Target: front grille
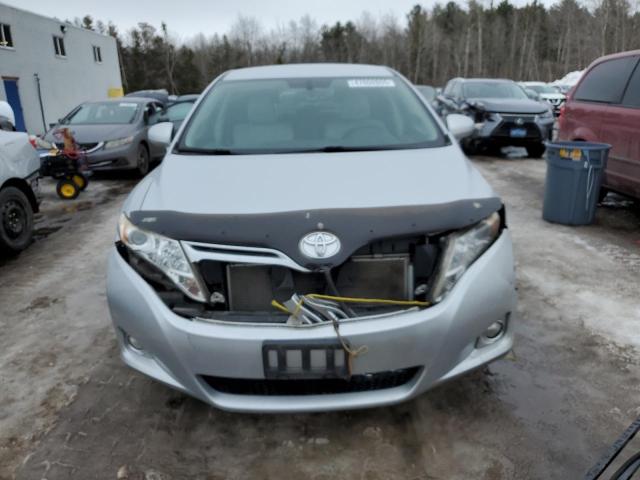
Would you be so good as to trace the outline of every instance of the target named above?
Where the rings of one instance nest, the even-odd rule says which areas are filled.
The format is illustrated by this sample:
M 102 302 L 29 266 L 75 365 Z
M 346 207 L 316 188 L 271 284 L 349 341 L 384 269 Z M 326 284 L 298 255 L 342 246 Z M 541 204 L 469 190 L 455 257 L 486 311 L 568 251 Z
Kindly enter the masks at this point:
M 366 374 L 354 375 L 347 379 L 296 379 L 286 380 L 244 379 L 209 376 L 200 377 L 213 389 L 222 393 L 241 395 L 266 396 L 294 396 L 317 395 L 339 394 L 383 390 L 398 387 L 409 383 L 420 372 L 420 367 L 413 367 L 404 369 Z
M 213 318 L 218 313 L 226 313 L 225 318 L 231 320 L 235 313 L 245 321 L 247 314 L 274 314 L 273 299 L 282 304 L 296 295 L 318 294 L 335 295 L 325 272 L 308 270 L 297 265 L 281 253 L 257 248 L 253 254 L 245 247 L 204 246 L 185 243 L 187 254 L 197 268 L 210 294 L 219 300 L 216 304 L 208 306 Z M 339 296 L 350 297 L 401 300 L 426 300 L 427 287 L 436 263 L 439 247 L 429 243 L 426 236 L 374 241 L 358 250 L 342 264 L 332 268 L 330 274 Z M 359 305 L 352 308 L 354 312 L 361 314 L 387 313 L 390 309 L 388 305 L 365 306 Z M 285 314 L 280 314 L 283 323 L 289 317 Z
M 160 298 L 174 313 L 187 318 L 210 319 L 246 323 L 286 323 L 291 315 L 274 307 L 273 299 L 281 305 L 295 297 L 311 294 L 335 295 L 334 285 L 339 296 L 377 299 L 426 301 L 441 248 L 437 239 L 422 235 L 376 241 L 362 247 L 343 263 L 332 268 L 330 272 L 312 271 L 299 265 L 281 252 L 264 248 L 205 244 L 193 242 L 182 242 L 186 254 L 207 290 L 209 301 L 205 303 L 196 302 L 182 293 L 157 269 L 128 255 L 125 248 L 120 252 L 132 267 L 151 284 Z M 393 304 L 358 303 L 349 306 L 350 314 L 357 316 L 382 315 L 414 307 Z
M 492 136 L 499 137 L 508 137 L 515 140 L 520 139 L 540 139 L 541 135 L 540 130 L 535 122 L 535 116 L 528 115 L 506 114 L 500 114 L 502 121 L 492 133 Z M 511 129 L 525 129 L 526 133 L 524 137 L 511 137 Z
M 268 311 L 273 310 L 271 303 L 273 299 L 283 302 L 291 298 L 293 294 L 303 295 L 315 293 L 324 294 L 331 294 L 324 273 L 320 272 L 305 273 L 279 266 L 244 264 L 226 264 L 226 286 L 229 309 L 236 311 Z M 333 276 L 338 290 L 343 297 L 382 298 L 404 300 L 411 298 L 410 288 L 413 282 L 409 282 L 409 255 L 394 255 L 378 257 L 353 257 L 336 269 Z M 207 272 L 216 266 L 205 261 L 201 265 L 202 272 Z M 204 277 L 208 279 L 209 275 L 205 273 Z

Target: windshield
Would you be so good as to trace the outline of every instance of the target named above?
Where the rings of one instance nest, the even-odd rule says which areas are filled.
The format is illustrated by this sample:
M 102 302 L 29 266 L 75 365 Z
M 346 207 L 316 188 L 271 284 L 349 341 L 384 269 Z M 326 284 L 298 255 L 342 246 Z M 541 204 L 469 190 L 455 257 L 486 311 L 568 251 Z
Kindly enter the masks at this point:
M 131 102 L 103 102 L 101 103 L 91 103 L 82 105 L 65 118 L 62 123 L 71 125 L 82 124 L 127 124 L 132 123 L 135 118 L 139 108 L 139 104 Z
M 416 95 L 400 80 L 387 78 L 317 78 L 223 81 L 212 88 L 192 116 L 179 144 L 178 151 L 186 152 L 237 153 L 261 153 L 419 148 L 445 145 L 445 139 L 434 119 Z
M 508 82 L 470 82 L 463 85 L 465 98 L 501 98 L 524 99 L 528 98 L 524 90 L 514 83 Z
M 540 94 L 554 94 L 558 93 L 558 90 L 550 86 L 546 85 L 534 85 L 526 87 Z

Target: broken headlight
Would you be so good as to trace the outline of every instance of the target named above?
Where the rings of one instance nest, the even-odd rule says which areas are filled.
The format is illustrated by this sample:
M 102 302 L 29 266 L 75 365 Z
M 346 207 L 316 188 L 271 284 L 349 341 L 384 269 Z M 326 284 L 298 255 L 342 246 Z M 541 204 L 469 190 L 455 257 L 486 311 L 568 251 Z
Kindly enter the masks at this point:
M 457 282 L 474 261 L 497 239 L 501 228 L 501 215 L 496 212 L 490 216 L 471 227 L 461 231 L 450 234 L 445 241 L 440 263 L 431 291 L 431 298 L 433 302 L 440 302 Z
M 202 302 L 206 302 L 206 297 L 199 281 L 179 242 L 155 233 L 138 228 L 122 213 L 119 221 L 118 230 L 120 241 L 134 254 L 152 264 L 161 271 L 182 291 L 192 299 Z

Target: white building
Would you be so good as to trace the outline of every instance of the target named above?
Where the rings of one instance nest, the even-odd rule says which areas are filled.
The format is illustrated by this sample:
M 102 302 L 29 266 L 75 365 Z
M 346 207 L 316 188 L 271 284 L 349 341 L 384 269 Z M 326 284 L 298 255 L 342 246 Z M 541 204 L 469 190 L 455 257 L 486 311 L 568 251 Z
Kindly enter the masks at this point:
M 7 100 L 15 112 L 17 129 L 39 134 L 82 102 L 123 95 L 117 46 L 114 38 L 67 24 L 59 20 L 39 15 L 0 3 L 0 100 Z

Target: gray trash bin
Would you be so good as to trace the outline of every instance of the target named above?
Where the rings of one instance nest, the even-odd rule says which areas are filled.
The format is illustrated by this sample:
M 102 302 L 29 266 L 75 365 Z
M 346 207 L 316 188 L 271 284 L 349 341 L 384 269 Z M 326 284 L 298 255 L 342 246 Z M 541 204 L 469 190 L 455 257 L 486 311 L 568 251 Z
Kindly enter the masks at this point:
M 609 151 L 611 146 L 607 144 L 584 142 L 554 142 L 546 144 L 546 154 L 547 168 L 543 210 L 543 219 L 550 222 L 571 225 L 585 225 L 593 222 L 601 183 Z

